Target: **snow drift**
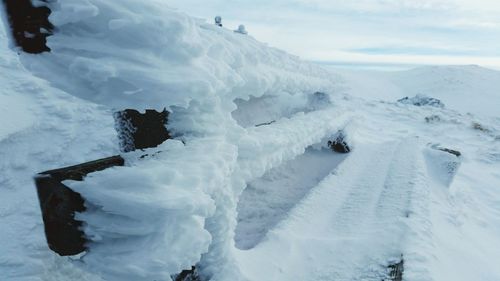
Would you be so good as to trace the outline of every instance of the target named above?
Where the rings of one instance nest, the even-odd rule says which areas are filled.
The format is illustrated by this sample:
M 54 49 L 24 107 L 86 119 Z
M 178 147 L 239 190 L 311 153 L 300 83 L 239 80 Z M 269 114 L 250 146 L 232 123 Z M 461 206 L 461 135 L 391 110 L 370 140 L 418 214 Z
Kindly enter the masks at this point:
M 49 6 L 55 33 L 46 39 L 51 52 L 33 55 L 8 45 L 8 27 L 0 24 L 0 191 L 0 232 L 0 271 L 6 280 L 165 280 L 195 265 L 201 277 L 207 280 L 379 280 L 389 277 L 389 266 L 404 261 L 404 280 L 499 280 L 498 259 L 500 214 L 498 186 L 500 161 L 498 116 L 483 118 L 437 107 L 407 106 L 392 102 L 367 101 L 338 93 L 344 88 L 337 73 L 331 73 L 251 38 L 188 16 L 165 6 L 160 0 L 137 1 L 63 0 L 37 4 Z M 120 154 L 113 113 L 123 108 L 169 110 L 168 128 L 174 138 L 155 148 L 121 154 L 126 165 L 92 173 L 83 181 L 64 181 L 86 199 L 87 212 L 76 215 L 85 222 L 84 230 L 89 240 L 89 252 L 67 259 L 51 252 L 44 241 L 42 221 L 32 178 L 38 172 Z M 396 82 L 343 74 L 350 94 L 363 88 L 363 96 L 372 99 L 395 93 L 390 101 L 422 92 L 405 91 L 421 80 L 397 78 Z M 325 148 L 338 131 L 345 133 L 352 154 L 340 156 Z M 453 104 L 431 85 L 424 93 L 442 100 L 446 105 L 467 104 L 459 94 Z M 461 77 L 473 86 L 481 84 L 480 77 L 495 81 L 496 74 Z M 434 144 L 461 151 L 461 158 L 432 148 Z M 285 196 L 263 196 L 260 192 L 271 188 L 290 193 Z M 436 83 L 442 85 L 447 70 L 436 70 Z M 262 230 L 254 219 L 265 210 Z M 483 72 L 459 67 L 457 73 Z M 398 81 L 408 81 L 408 87 L 397 87 Z M 498 97 L 491 93 L 490 110 Z M 257 205 L 248 198 L 261 198 Z M 471 90 L 467 85 L 456 89 Z
M 2 62 L 2 72 L 14 72 L 33 85 L 28 91 L 11 84 L 3 91 L 2 104 L 13 98 L 15 104 L 37 105 L 37 85 L 43 85 L 45 92 L 54 92 L 43 98 L 43 103 L 59 107 L 55 110 L 12 108 L 14 112 L 27 111 L 12 128 L 5 127 L 2 137 L 2 147 L 12 150 L 3 152 L 4 180 L 10 187 L 8 193 L 17 201 L 30 199 L 30 204 L 22 208 L 32 213 L 28 225 L 38 225 L 37 235 L 41 237 L 39 212 L 33 190 L 19 187 L 28 186 L 30 177 L 41 171 L 116 153 L 119 144 L 112 126 L 113 111 L 128 108 L 142 110 L 150 108 L 170 110 L 169 128 L 183 140 L 169 140 L 151 152 L 156 156 L 141 160 L 142 151 L 125 154 L 126 167 L 118 167 L 90 174 L 83 182 L 65 181 L 67 185 L 85 197 L 87 211 L 76 216 L 85 222 L 84 231 L 91 243 L 89 252 L 72 262 L 51 255 L 38 236 L 34 252 L 18 241 L 12 245 L 22 261 L 26 255 L 42 253 L 55 258 L 57 266 L 67 266 L 79 272 L 109 280 L 168 280 L 170 276 L 197 264 L 206 276 L 232 276 L 236 278 L 240 275 L 232 255 L 237 199 L 244 186 L 241 177 L 252 173 L 239 165 L 263 165 L 258 174 L 303 152 L 305 148 L 337 129 L 343 121 L 331 122 L 328 112 L 322 112 L 324 121 L 298 135 L 294 131 L 316 117 L 311 116 L 291 122 L 279 137 L 283 140 L 272 158 L 265 154 L 256 158 L 238 151 L 240 143 L 262 151 L 270 142 L 259 143 L 265 135 L 257 135 L 242 141 L 245 131 L 230 115 L 238 107 L 233 101 L 268 96 L 292 95 L 307 104 L 308 96 L 316 92 L 331 93 L 335 90 L 335 79 L 330 73 L 246 36 L 196 20 L 175 11 L 156 0 L 142 2 L 128 1 L 117 3 L 90 0 L 38 2 L 52 10 L 49 19 L 55 28 L 54 34 L 46 38 L 51 51 L 36 55 L 20 53 L 21 68 L 14 53 L 6 48 L 6 40 L 2 40 L 2 59 L 8 58 L 9 62 Z M 22 156 L 32 155 L 35 148 L 46 154 L 58 153 L 60 159 L 35 164 Z M 50 269 L 8 271 L 7 277 L 42 278 L 40 273 Z M 23 167 L 23 174 L 13 175 L 15 168 L 8 159 L 16 157 Z M 57 142 L 70 141 L 87 144 L 62 148 Z M 34 138 L 38 125 L 50 138 Z M 26 133 L 13 147 L 10 135 Z M 9 212 L 2 215 L 12 222 L 19 218 Z M 30 139 L 38 139 L 36 147 L 29 146 Z M 39 260 L 34 259 L 43 268 L 51 268 Z M 18 239 L 34 240 L 22 235 Z M 43 80 L 33 78 L 26 70 Z M 27 151 L 22 155 L 14 153 L 22 150 Z M 290 146 L 292 138 L 299 141 Z M 57 116 L 58 109 L 66 113 Z M 29 268 L 31 263 L 27 260 L 24 265 Z

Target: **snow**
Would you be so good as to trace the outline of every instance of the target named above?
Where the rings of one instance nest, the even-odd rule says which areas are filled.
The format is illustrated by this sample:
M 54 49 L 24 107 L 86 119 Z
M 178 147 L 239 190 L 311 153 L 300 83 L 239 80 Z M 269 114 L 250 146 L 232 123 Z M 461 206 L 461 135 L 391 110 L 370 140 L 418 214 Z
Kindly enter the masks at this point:
M 295 278 L 299 280 L 379 280 L 385 277 L 387 269 L 382 266 L 386 261 L 398 259 L 401 254 L 400 250 L 406 227 L 404 223 L 405 216 L 409 210 L 409 198 L 415 184 L 418 172 L 414 158 L 417 154 L 418 146 L 412 138 L 399 143 L 384 143 L 377 146 L 358 147 L 334 172 L 319 183 L 290 213 L 287 219 L 269 232 L 267 238 L 253 250 L 242 252 L 240 258 L 249 265 L 244 273 L 251 280 L 263 280 L 267 278 L 274 280 L 289 280 Z M 403 187 L 400 182 L 401 177 L 408 181 Z
M 127 162 L 130 167 L 111 169 L 91 174 L 84 182 L 64 182 L 87 199 L 86 204 L 89 210 L 77 216 L 86 222 L 85 232 L 92 240 L 89 253 L 82 258 L 85 267 L 98 272 L 108 280 L 125 280 L 129 279 L 152 280 L 168 280 L 170 274 L 178 273 L 196 263 L 200 258 L 201 253 L 206 252 L 211 241 L 210 233 L 204 229 L 204 219 L 213 215 L 215 210 L 214 202 L 207 192 L 224 184 L 231 161 L 235 153 L 220 138 L 205 138 L 201 140 L 190 140 L 185 146 L 179 141 L 168 141 L 157 148 L 161 152 L 146 160 L 136 160 L 140 154 L 128 155 Z M 216 166 L 218 170 L 217 174 L 211 173 Z M 202 153 L 210 149 L 214 154 Z
M 498 118 L 500 105 L 498 97 L 498 90 L 500 86 L 500 72 L 478 66 L 469 66 L 437 66 L 419 67 L 411 70 L 399 71 L 391 71 L 341 70 L 343 78 L 348 82 L 349 88 L 347 92 L 352 95 L 369 99 L 377 99 L 391 101 L 395 101 L 405 97 L 412 97 L 418 95 L 424 95 L 441 100 L 447 107 L 461 112 Z
M 87 275 L 106 280 L 140 280 L 165 279 L 196 264 L 208 274 L 213 274 L 232 261 L 231 244 L 234 228 L 230 222 L 236 218 L 237 189 L 231 184 L 238 165 L 237 143 L 243 131 L 231 117 L 231 112 L 238 108 L 232 101 L 284 92 L 307 101 L 306 95 L 335 88 L 335 78 L 326 71 L 276 49 L 270 48 L 248 36 L 241 37 L 229 30 L 217 28 L 174 11 L 157 1 L 142 3 L 131 1 L 117 5 L 96 1 L 67 1 L 48 3 L 53 12 L 50 19 L 59 31 L 47 40 L 52 52 L 36 55 L 22 54 L 18 57 L 4 45 L 1 53 L 16 66 L 2 65 L 2 71 L 20 75 L 9 80 L 30 85 L 27 89 L 6 84 L 5 95 L 18 95 L 12 108 L 19 115 L 17 107 L 35 105 L 27 110 L 26 119 L 17 118 L 12 126 L 5 129 L 2 152 L 3 182 L 9 184 L 7 197 L 15 198 L 12 203 L 30 199 L 30 204 L 19 210 L 30 213 L 29 221 L 11 211 L 1 212 L 8 225 L 20 219 L 25 221 L 23 228 L 13 227 L 5 237 L 6 241 L 22 229 L 37 226 L 36 249 L 19 241 L 33 241 L 32 236 L 19 235 L 11 245 L 25 267 L 35 269 L 9 273 L 8 277 L 41 278 L 54 267 L 69 271 L 80 279 Z M 125 154 L 126 166 L 93 173 L 83 182 L 64 182 L 84 196 L 89 211 L 76 216 L 86 221 L 84 230 L 90 241 L 90 251 L 73 261 L 56 257 L 45 245 L 38 204 L 34 190 L 18 187 L 33 186 L 32 176 L 42 171 L 117 154 L 118 144 L 113 122 L 113 111 L 128 107 L 142 110 L 148 108 L 169 108 L 172 112 L 169 127 L 175 135 L 182 135 L 183 142 L 172 140 L 151 151 L 154 157 L 138 160 L 143 152 Z M 287 149 L 279 149 L 272 162 L 276 165 L 301 153 L 305 147 L 322 138 L 339 120 Z M 281 136 L 283 144 L 290 142 L 294 129 L 291 122 Z M 54 263 L 48 259 L 27 259 L 28 255 L 55 257 Z M 4 261 L 10 272 L 12 263 Z M 265 154 L 258 161 L 268 161 Z M 2 104 L 11 101 L 2 97 Z M 310 127 L 302 135 L 309 135 Z M 250 137 L 262 138 L 257 134 Z
M 8 48 L 3 23 L 0 27 L 0 86 L 1 109 L 0 160 L 0 189 L 2 193 L 0 206 L 1 240 L 0 271 L 4 280 L 100 280 L 94 274 L 80 270 L 73 264 L 51 252 L 46 244 L 38 201 L 32 179 L 37 172 L 75 163 L 87 161 L 118 153 L 114 147 L 115 135 L 112 128 L 113 120 L 108 109 L 80 100 L 48 85 L 46 81 L 35 78 L 20 65 L 17 54 Z
M 407 97 L 403 98 L 397 101 L 405 104 L 409 104 L 417 106 L 432 106 L 437 107 L 444 108 L 444 104 L 438 99 L 433 98 L 423 95 L 417 95 L 411 98 Z
M 310 146 L 305 153 L 277 167 L 270 170 L 262 177 L 249 182 L 239 199 L 238 208 L 238 223 L 235 234 L 235 240 L 237 248 L 245 250 L 252 248 L 260 242 L 268 230 L 274 227 L 280 221 L 286 218 L 290 210 L 299 201 L 337 166 L 346 158 L 346 155 L 335 153 L 328 149 L 324 148 L 316 149 Z
M 19 54 L 11 48 L 3 21 L 0 25 L 0 199 L 0 271 L 6 280 L 170 280 L 172 276 L 194 265 L 206 280 L 278 280 L 380 280 L 387 277 L 389 265 L 404 259 L 404 280 L 500 280 L 500 189 L 499 72 L 475 66 L 427 67 L 395 72 L 328 71 L 228 29 L 179 13 L 157 0 L 109 2 L 97 0 L 76 1 L 50 1 L 51 20 L 57 27 L 56 34 L 47 38 L 52 52 L 35 55 Z M 171 110 L 168 128 L 175 137 L 155 148 L 122 154 L 127 165 L 92 173 L 83 182 L 65 181 L 85 198 L 88 211 L 76 215 L 85 222 L 84 230 L 89 240 L 89 251 L 77 257 L 60 257 L 47 248 L 40 211 L 32 178 L 38 172 L 120 154 L 112 113 L 122 108 Z M 401 104 L 396 100 L 421 94 L 441 100 L 446 108 Z M 325 144 L 341 130 L 353 151 L 340 155 L 328 149 Z M 461 153 L 459 157 L 437 148 L 455 149 Z
M 210 24 L 198 21 L 171 9 L 158 0 L 151 0 L 145 3 L 130 0 L 125 2 L 111 3 L 94 0 L 80 1 L 57 1 L 49 5 L 53 11 L 49 18 L 59 30 L 55 35 L 48 38 L 48 45 L 53 52 L 35 56 L 23 56 L 23 62 L 34 74 L 48 80 L 54 85 L 73 95 L 114 108 L 128 108 L 133 107 L 162 109 L 166 106 L 186 106 L 193 100 L 202 103 L 206 100 L 224 96 L 246 98 L 279 91 L 290 91 L 295 93 L 297 88 L 310 91 L 325 90 L 332 86 L 330 75 L 319 68 L 305 63 L 279 50 L 270 48 L 248 36 L 237 36 L 230 30 L 218 28 Z

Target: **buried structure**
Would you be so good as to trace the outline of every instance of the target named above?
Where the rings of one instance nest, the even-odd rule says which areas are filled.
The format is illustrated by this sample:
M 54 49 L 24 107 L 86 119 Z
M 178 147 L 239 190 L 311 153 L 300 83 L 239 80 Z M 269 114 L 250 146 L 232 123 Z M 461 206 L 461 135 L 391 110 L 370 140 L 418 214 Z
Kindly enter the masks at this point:
M 87 175 L 113 167 L 125 166 L 125 159 L 118 155 L 68 167 L 42 172 L 35 176 L 35 182 L 44 223 L 46 238 L 50 249 L 62 256 L 76 255 L 85 251 L 87 241 L 81 228 L 82 222 L 75 219 L 75 212 L 85 212 L 85 198 L 62 183 L 67 180 L 83 181 Z M 115 114 L 117 130 L 122 141 L 121 151 L 128 152 L 134 150 L 155 147 L 171 137 L 166 128 L 168 111 L 159 112 L 148 109 L 144 115 L 135 110 L 128 109 Z
M 49 21 L 49 18 L 51 11 L 48 7 L 40 4 L 47 3 L 47 0 L 39 0 L 38 6 L 34 6 L 32 0 L 2 0 L 6 13 L 8 21 L 11 28 L 11 35 L 16 45 L 21 48 L 24 52 L 36 54 L 50 51 L 50 48 L 46 45 L 47 41 L 46 38 L 53 33 L 54 27 Z
M 349 153 L 351 150 L 351 148 L 347 141 L 347 137 L 344 131 L 340 130 L 333 136 L 332 140 L 328 140 L 328 147 L 332 150 L 339 153 Z

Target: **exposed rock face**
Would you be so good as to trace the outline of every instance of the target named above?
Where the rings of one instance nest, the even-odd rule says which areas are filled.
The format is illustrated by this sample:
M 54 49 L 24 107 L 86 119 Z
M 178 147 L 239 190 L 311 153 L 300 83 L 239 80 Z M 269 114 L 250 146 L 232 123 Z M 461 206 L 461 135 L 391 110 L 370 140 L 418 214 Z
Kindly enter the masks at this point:
M 417 106 L 430 106 L 434 107 L 443 108 L 445 107 L 443 103 L 438 99 L 437 99 L 423 95 L 415 95 L 417 96 L 411 98 L 407 97 L 398 100 L 398 102 L 405 104 L 409 104 Z

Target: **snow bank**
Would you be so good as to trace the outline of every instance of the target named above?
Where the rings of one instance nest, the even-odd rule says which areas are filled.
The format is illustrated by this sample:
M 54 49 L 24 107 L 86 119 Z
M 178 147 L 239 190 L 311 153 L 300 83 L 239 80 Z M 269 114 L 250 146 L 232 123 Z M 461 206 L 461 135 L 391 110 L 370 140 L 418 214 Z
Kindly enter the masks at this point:
M 71 272 L 92 272 L 106 280 L 168 280 L 171 275 L 196 265 L 205 276 L 227 280 L 240 275 L 234 257 L 234 235 L 237 199 L 245 183 L 233 184 L 240 176 L 239 155 L 255 146 L 241 139 L 247 130 L 238 124 L 231 114 L 239 105 L 233 101 L 272 96 L 278 96 L 283 107 L 295 108 L 293 101 L 281 97 L 293 97 L 302 106 L 292 113 L 319 109 L 318 100 L 308 109 L 309 95 L 319 91 L 331 94 L 336 88 L 336 78 L 320 68 L 255 40 L 192 18 L 171 9 L 158 0 L 140 2 L 129 0 L 113 3 L 99 0 L 46 2 L 52 11 L 50 18 L 57 31 L 46 41 L 52 52 L 34 55 L 21 54 L 20 59 L 24 67 L 34 75 L 49 82 L 46 89 L 54 89 L 69 101 L 63 104 L 49 97 L 47 103 L 61 106 L 59 110 L 67 114 L 56 115 L 49 124 L 66 123 L 71 128 L 47 128 L 56 144 L 60 141 L 80 137 L 88 143 L 78 149 L 65 151 L 43 142 L 42 148 L 50 154 L 82 154 L 77 157 L 52 158 L 45 164 L 31 166 L 23 176 L 25 184 L 37 172 L 115 154 L 118 146 L 111 113 L 122 108 L 170 110 L 168 129 L 184 141 L 171 140 L 146 153 L 153 155 L 140 160 L 140 152 L 125 154 L 126 166 L 93 173 L 82 182 L 64 182 L 85 197 L 88 211 L 76 216 L 86 222 L 84 230 L 90 241 L 89 251 L 72 262 L 59 260 L 57 266 L 69 266 Z M 297 123 L 279 124 L 276 128 L 283 128 L 279 149 L 271 159 L 262 153 L 253 165 L 264 165 L 256 173 L 261 174 L 271 167 L 304 152 L 305 147 L 332 133 L 338 124 L 325 112 L 296 119 Z M 31 218 L 32 223 L 41 221 L 32 189 L 31 198 L 36 215 Z M 27 114 L 17 125 L 27 128 L 35 119 Z M 89 109 L 75 108 L 72 103 L 99 104 Z M 322 115 L 323 121 L 310 128 L 301 129 Z M 19 181 L 8 176 L 6 180 L 18 189 Z M 29 104 L 35 99 L 28 97 L 26 102 L 16 98 L 18 104 Z M 45 111 L 39 113 L 46 118 L 58 111 Z M 29 144 L 31 140 L 22 138 L 19 149 Z M 5 129 L 4 135 L 15 133 L 18 129 Z M 45 246 L 40 246 L 42 254 L 51 254 Z M 9 92 L 17 93 L 19 89 L 9 88 Z M 96 128 L 96 132 L 89 133 L 87 128 Z M 24 166 L 27 159 L 19 158 Z M 36 269 L 32 275 L 41 276 Z M 75 120 L 64 120 L 81 115 Z M 271 145 L 272 140 L 260 145 Z M 81 123 L 87 117 L 88 124 Z M 4 160 L 6 166 L 13 164 Z

